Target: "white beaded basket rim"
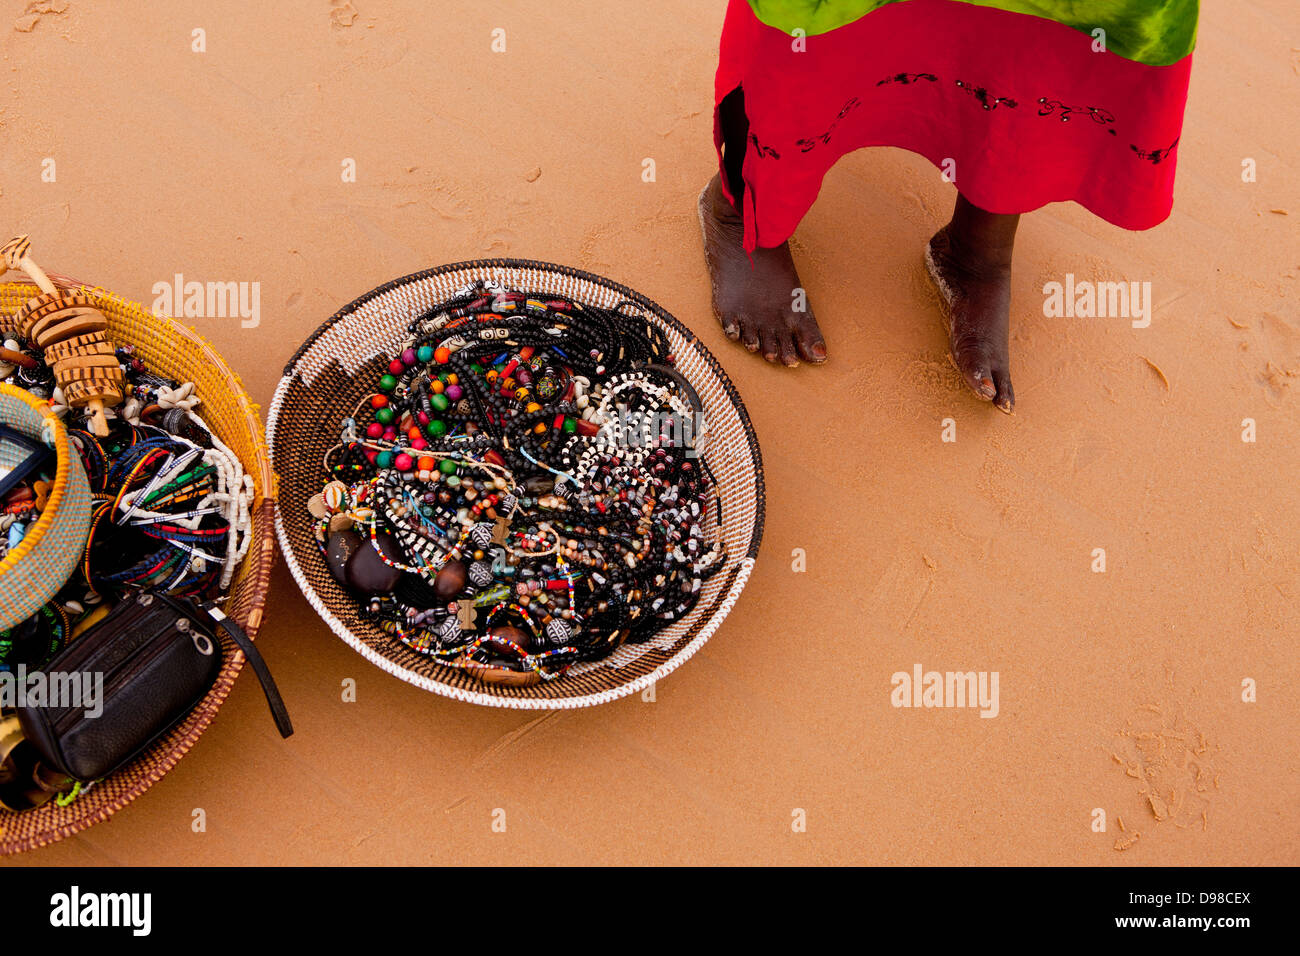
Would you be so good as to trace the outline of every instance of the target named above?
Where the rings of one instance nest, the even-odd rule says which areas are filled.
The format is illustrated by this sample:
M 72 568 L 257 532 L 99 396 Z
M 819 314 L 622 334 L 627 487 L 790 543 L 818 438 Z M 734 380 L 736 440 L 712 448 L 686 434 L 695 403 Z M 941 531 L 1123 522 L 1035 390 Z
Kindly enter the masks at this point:
M 543 290 L 524 281 L 528 273 L 561 283 L 557 291 L 582 301 L 592 301 L 596 292 L 633 302 L 649 320 L 665 328 L 679 353 L 689 349 L 691 363 L 715 378 L 717 388 L 705 389 L 678 364 L 703 397 L 707 390 L 736 414 L 731 429 L 739 428 L 744 448 L 724 447 L 724 451 L 738 452 L 750 469 L 745 471 L 744 482 L 753 484 L 744 509 L 728 500 L 724 537 L 733 538 L 738 522 L 745 522 L 748 533 L 743 554 L 728 549 L 728 565 L 734 565 L 734 577 L 723 567 L 712 577 L 711 584 L 732 576 L 730 587 L 715 593 L 707 620 L 698 622 L 699 608 L 645 645 L 624 646 L 619 652 L 657 646 L 666 635 L 699 627 L 694 636 L 652 671 L 599 692 L 557 697 L 513 697 L 456 687 L 413 671 L 385 656 L 358 637 L 335 616 L 308 579 L 294 552 L 282 509 L 276 509 L 275 528 L 287 566 L 305 598 L 335 634 L 367 660 L 393 676 L 422 689 L 473 704 L 525 710 L 573 709 L 601 704 L 642 691 L 677 669 L 704 646 L 733 608 L 752 571 L 764 526 L 764 477 L 758 439 L 737 390 L 713 355 L 684 324 L 650 299 L 614 281 L 570 267 L 523 259 L 489 259 L 453 263 L 414 273 L 383 284 L 341 308 L 308 338 L 287 364 L 268 411 L 267 438 L 273 471 L 279 417 L 293 382 L 303 379 L 303 362 L 335 325 L 371 306 L 371 314 L 385 311 L 386 305 L 375 303 L 391 292 L 414 286 L 421 292 L 427 280 L 456 276 L 455 289 L 483 279 L 532 291 Z M 621 665 L 601 662 L 612 670 Z

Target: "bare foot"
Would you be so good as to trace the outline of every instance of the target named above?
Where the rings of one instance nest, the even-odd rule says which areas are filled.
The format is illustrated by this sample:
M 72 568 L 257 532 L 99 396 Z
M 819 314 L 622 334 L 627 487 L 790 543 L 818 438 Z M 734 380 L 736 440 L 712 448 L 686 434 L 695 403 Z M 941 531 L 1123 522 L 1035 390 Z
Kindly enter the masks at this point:
M 755 248 L 752 264 L 743 247 L 744 221 L 723 193 L 719 174 L 714 176 L 699 197 L 699 210 L 707 264 L 711 280 L 713 309 L 729 339 L 741 341 L 751 352 L 760 351 L 766 360 L 796 367 L 800 358 L 813 364 L 826 361 L 825 341 L 804 295 L 796 296 L 795 290 L 803 290 L 787 242 L 775 248 Z M 795 304 L 802 304 L 805 311 L 796 311 Z
M 951 225 L 941 229 L 931 238 L 926 251 L 926 265 L 943 301 L 949 333 L 950 356 L 966 383 L 979 398 L 993 402 L 1002 412 L 1011 413 L 1015 405 L 1009 367 L 1010 249 L 985 248 L 975 252 L 952 240 Z

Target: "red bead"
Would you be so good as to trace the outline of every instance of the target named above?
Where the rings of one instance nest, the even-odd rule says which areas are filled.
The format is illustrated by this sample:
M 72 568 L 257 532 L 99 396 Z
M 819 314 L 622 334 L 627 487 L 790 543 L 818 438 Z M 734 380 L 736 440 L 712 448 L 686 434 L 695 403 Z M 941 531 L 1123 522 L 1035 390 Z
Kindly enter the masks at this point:
M 367 427 L 366 433 L 369 438 L 374 439 L 380 438 L 383 434 L 383 426 L 377 422 L 371 422 Z
M 376 394 L 371 397 L 370 402 L 371 407 L 376 409 L 384 407 L 388 405 L 388 398 L 381 394 Z

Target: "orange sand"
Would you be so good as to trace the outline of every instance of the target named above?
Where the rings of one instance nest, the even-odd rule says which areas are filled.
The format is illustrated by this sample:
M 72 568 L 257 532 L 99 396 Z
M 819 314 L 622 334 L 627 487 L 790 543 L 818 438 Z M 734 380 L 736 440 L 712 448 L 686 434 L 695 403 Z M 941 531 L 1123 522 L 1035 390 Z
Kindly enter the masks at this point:
M 646 700 L 542 716 L 474 708 L 414 690 L 365 663 L 321 625 L 281 568 L 261 640 L 299 729 L 287 744 L 276 739 L 255 680 L 243 679 L 213 727 L 175 771 L 110 823 L 11 863 L 753 862 L 1172 864 L 1297 864 L 1298 665 L 1300 346 L 1296 94 L 1300 76 L 1300 14 L 1289 0 L 1204 5 L 1172 219 L 1147 234 L 1124 233 L 1069 205 L 1028 215 L 1021 228 L 1014 284 L 1013 356 L 1017 414 L 1008 418 L 967 396 L 946 359 L 936 299 L 922 270 L 923 241 L 945 220 L 953 190 L 926 161 L 894 149 L 856 153 L 836 168 L 797 237 L 796 254 L 832 352 L 825 368 L 775 369 L 725 341 L 711 316 L 693 201 L 713 167 L 710 90 L 723 3 L 480 2 L 114 2 L 6 0 L 0 20 L 0 230 L 31 233 L 38 262 L 150 303 L 154 281 L 260 281 L 262 323 L 195 319 L 265 403 L 296 344 L 338 307 L 383 281 L 442 262 L 503 254 L 549 259 L 613 276 L 656 299 L 697 330 L 729 367 L 752 413 L 768 462 L 768 533 L 746 596 L 708 647 Z M 1041 288 L 1064 277 L 1151 282 L 1157 308 L 1149 329 L 1118 319 L 1044 319 Z M 1000 672 L 1000 713 L 890 707 L 891 674 L 924 668 Z M 506 53 L 489 52 L 495 27 L 506 29 Z M 346 677 L 357 679 L 358 702 L 340 701 Z M 957 442 L 940 441 L 943 418 L 956 420 Z M 206 811 L 207 833 L 190 832 L 193 809 Z M 1242 419 L 1255 419 L 1258 441 L 1241 442 Z M 206 53 L 191 52 L 193 28 L 206 29 Z M 1241 701 L 1243 678 L 1257 682 L 1258 702 Z M 345 158 L 356 160 L 357 183 L 340 181 Z M 1092 572 L 1093 548 L 1106 549 L 1106 573 Z M 1092 832 L 1093 808 L 1106 810 L 1107 832 Z M 1257 182 L 1241 181 L 1244 158 L 1256 160 Z M 656 182 L 642 182 L 642 159 L 655 159 Z M 56 160 L 57 181 L 41 181 L 44 158 Z M 806 572 L 791 570 L 795 548 L 806 550 Z

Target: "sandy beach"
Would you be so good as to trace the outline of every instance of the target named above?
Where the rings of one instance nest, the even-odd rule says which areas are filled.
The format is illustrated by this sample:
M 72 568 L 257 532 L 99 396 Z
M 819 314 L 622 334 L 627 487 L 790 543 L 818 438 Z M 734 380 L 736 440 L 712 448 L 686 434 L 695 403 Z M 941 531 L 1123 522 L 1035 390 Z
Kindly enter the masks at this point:
M 341 306 L 387 280 L 442 263 L 501 255 L 555 261 L 605 275 L 649 295 L 693 329 L 728 369 L 756 425 L 766 467 L 768 528 L 745 595 L 707 647 L 654 691 L 586 711 L 533 714 L 477 708 L 423 692 L 381 673 L 328 632 L 280 565 L 259 639 L 299 730 L 287 743 L 273 734 L 256 681 L 246 674 L 200 743 L 170 774 L 112 820 L 4 865 L 137 864 L 707 863 L 1219 865 L 1300 864 L 1300 656 L 1296 649 L 1300 596 L 1300 188 L 1297 184 L 1300 11 L 1288 0 L 1203 3 L 1172 217 L 1148 233 L 1125 232 L 1065 203 L 1025 216 L 1016 246 L 1011 341 L 1017 405 L 1010 417 L 972 399 L 950 364 L 939 306 L 922 264 L 925 241 L 949 216 L 954 190 L 924 158 L 892 148 L 855 152 L 833 169 L 793 245 L 831 354 L 825 367 L 774 368 L 726 339 L 711 314 L 695 199 L 714 169 L 712 94 L 723 2 L 311 0 L 91 4 L 85 0 L 5 1 L 0 13 L 0 232 L 30 234 L 42 264 L 149 304 L 175 279 L 258 284 L 257 308 L 242 316 L 190 318 L 265 405 L 297 345 Z M 1069 281 L 1151 283 L 1151 320 L 1044 315 L 1044 286 Z M 997 709 L 895 706 L 895 673 L 996 672 Z M 341 700 L 345 678 L 357 681 L 356 703 Z M 207 832 L 191 832 L 194 809 L 204 809 Z

